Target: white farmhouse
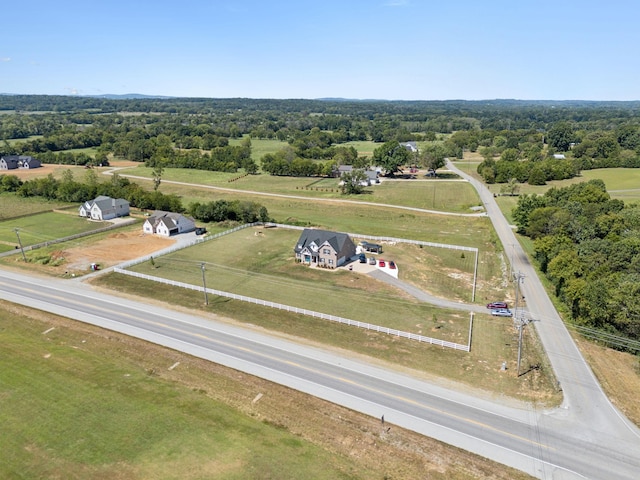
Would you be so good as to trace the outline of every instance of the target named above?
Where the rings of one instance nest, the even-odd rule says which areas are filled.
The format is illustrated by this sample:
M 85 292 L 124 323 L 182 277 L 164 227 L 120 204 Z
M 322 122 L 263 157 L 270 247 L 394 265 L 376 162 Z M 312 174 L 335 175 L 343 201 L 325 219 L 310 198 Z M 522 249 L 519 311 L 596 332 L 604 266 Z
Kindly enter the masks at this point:
M 177 213 L 160 211 L 155 211 L 153 215 L 148 218 L 143 225 L 143 232 L 149 234 L 155 234 L 167 237 L 177 234 L 188 232 L 195 230 L 195 223 L 193 219 Z

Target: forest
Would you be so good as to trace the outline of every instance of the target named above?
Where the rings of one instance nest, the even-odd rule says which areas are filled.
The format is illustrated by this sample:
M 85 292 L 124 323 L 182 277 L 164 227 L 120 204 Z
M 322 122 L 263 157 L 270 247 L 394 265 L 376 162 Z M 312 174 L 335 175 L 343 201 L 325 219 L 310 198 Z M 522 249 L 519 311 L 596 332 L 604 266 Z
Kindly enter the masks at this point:
M 487 183 L 544 185 L 547 181 L 573 178 L 584 170 L 615 167 L 640 168 L 640 102 L 517 101 L 513 100 L 475 101 L 356 101 L 344 99 L 301 100 L 173 98 L 130 98 L 0 95 L 0 155 L 31 155 L 46 163 L 82 165 L 102 164 L 112 157 L 142 162 L 160 172 L 166 167 L 287 176 L 331 176 L 337 165 L 381 166 L 386 175 L 393 175 L 404 165 L 417 165 L 434 170 L 442 166 L 445 157 L 462 159 L 464 152 L 476 152 L 483 158 L 476 171 Z M 513 214 L 519 233 L 534 239 L 535 259 L 576 323 L 640 340 L 640 208 L 610 198 L 602 181 L 591 181 L 560 189 L 550 189 L 543 195 L 521 195 Z M 98 186 L 88 173 L 88 181 L 78 183 L 72 178 L 46 178 L 22 183 L 6 174 L 0 181 L 0 190 L 78 201 L 100 194 L 125 197 L 135 206 L 187 212 L 204 221 L 266 219 L 269 213 L 260 204 L 242 205 L 223 203 L 182 206 L 179 199 L 146 190 L 114 175 L 111 182 Z M 265 154 L 257 163 L 252 157 L 252 141 L 256 139 L 276 139 L 285 143 L 278 152 Z M 373 154 L 361 157 L 349 141 L 377 142 Z M 399 142 L 416 142 L 421 146 L 417 155 L 398 147 Z
M 395 101 L 215 99 L 161 98 L 126 98 L 0 95 L 0 140 L 24 140 L 0 144 L 0 154 L 34 155 L 43 162 L 81 165 L 104 161 L 108 155 L 143 162 L 152 167 L 159 165 L 220 171 L 258 173 L 259 167 L 251 157 L 251 139 L 278 139 L 289 144 L 280 153 L 262 160 L 263 171 L 275 175 L 315 176 L 328 174 L 336 164 L 367 166 L 367 159 L 360 159 L 344 144 L 351 141 L 394 142 L 424 142 L 423 154 L 410 159 L 412 163 L 425 166 L 444 157 L 461 158 L 464 151 L 479 152 L 484 160 L 477 169 L 487 183 L 506 183 L 510 181 L 540 185 L 552 180 L 571 178 L 582 170 L 607 167 L 640 167 L 640 102 L 530 102 L 509 100 L 481 101 Z M 94 156 L 70 150 L 93 148 L 98 152 Z M 231 146 L 228 139 L 245 139 L 241 145 Z

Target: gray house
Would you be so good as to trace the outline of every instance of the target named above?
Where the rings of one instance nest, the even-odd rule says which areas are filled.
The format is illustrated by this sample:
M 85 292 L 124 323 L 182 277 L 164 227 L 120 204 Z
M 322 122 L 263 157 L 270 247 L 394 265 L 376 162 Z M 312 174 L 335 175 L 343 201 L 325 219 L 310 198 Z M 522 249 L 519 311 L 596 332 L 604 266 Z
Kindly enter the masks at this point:
M 0 157 L 0 170 L 11 170 L 20 168 L 24 169 L 28 169 L 41 167 L 41 162 L 38 160 L 30 156 L 18 155 L 7 155 Z
M 334 268 L 341 266 L 351 258 L 356 255 L 356 246 L 347 234 L 315 229 L 304 229 L 294 249 L 295 254 L 297 261 L 310 265 L 314 264 L 321 267 Z
M 79 207 L 79 215 L 82 217 L 86 217 L 95 220 L 106 220 L 129 215 L 130 211 L 129 201 L 122 199 L 116 199 L 106 196 L 97 196 L 94 200 L 85 202 L 84 204 Z

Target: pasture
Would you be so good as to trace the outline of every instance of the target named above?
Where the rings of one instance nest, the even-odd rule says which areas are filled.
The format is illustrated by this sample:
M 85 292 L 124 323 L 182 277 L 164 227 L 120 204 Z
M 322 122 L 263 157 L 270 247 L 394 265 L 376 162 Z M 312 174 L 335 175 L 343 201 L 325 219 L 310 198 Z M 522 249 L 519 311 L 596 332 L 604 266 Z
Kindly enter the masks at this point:
M 19 197 L 12 193 L 0 193 L 0 222 L 9 219 L 37 213 L 46 212 L 56 209 L 64 208 L 70 206 L 69 204 L 55 201 L 49 201 L 39 197 Z
M 15 230 L 18 229 L 20 238 L 24 246 L 32 245 L 80 233 L 89 232 L 110 224 L 106 222 L 89 221 L 85 218 L 81 218 L 73 212 L 69 214 L 54 212 L 46 212 L 7 220 L 0 222 L 0 241 L 18 244 Z
M 249 175 L 230 182 L 231 179 L 238 178 L 237 174 L 186 169 L 165 168 L 162 180 L 241 191 L 304 197 L 343 200 L 358 202 L 368 202 L 458 213 L 472 213 L 470 207 L 479 205 L 479 199 L 474 189 L 467 182 L 444 179 L 382 179 L 380 184 L 365 188 L 364 194 L 356 195 L 344 195 L 340 194 L 339 179 L 335 178 L 305 177 L 290 177 L 272 176 L 267 174 Z M 142 166 L 120 171 L 121 176 L 133 175 L 143 177 L 151 181 L 152 177 L 152 169 Z M 160 186 L 161 191 L 173 190 L 172 186 L 166 182 Z
M 174 478 L 186 479 L 213 478 L 312 478 L 316 479 L 371 478 L 376 474 L 363 462 L 354 462 L 345 454 L 338 454 L 285 428 L 275 420 L 261 421 L 270 412 L 261 405 L 247 407 L 258 392 L 265 392 L 267 408 L 276 389 L 261 382 L 251 391 L 242 392 L 239 379 L 225 376 L 184 355 L 106 332 L 39 314 L 31 318 L 3 305 L 0 314 L 3 367 L 0 371 L 0 394 L 3 406 L 0 415 L 3 433 L 0 437 L 0 478 L 92 478 L 147 479 Z M 213 392 L 230 390 L 242 394 L 245 410 L 227 404 L 224 395 L 207 394 L 209 389 Z M 183 364 L 171 373 L 168 368 L 177 361 Z

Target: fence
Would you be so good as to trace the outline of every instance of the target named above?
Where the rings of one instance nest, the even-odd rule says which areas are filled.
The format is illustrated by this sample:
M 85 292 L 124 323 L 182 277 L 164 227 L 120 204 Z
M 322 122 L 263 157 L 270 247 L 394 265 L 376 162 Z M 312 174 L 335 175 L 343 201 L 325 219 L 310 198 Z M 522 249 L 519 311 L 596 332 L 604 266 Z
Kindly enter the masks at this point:
M 389 328 L 314 311 L 262 300 L 254 298 L 222 291 L 207 288 L 205 292 L 215 295 L 223 297 L 299 314 L 352 326 L 425 343 L 470 352 L 470 345 L 464 345 Z M 187 289 L 203 292 L 205 291 L 203 287 L 126 270 L 119 267 L 115 267 L 114 272 L 123 274 L 147 280 Z
M 48 241 L 26 246 L 22 249 L 25 251 L 29 251 L 68 241 L 100 233 L 119 228 L 136 223 L 136 219 L 128 221 L 122 222 L 103 227 L 93 230 L 76 234 L 61 238 L 59 238 Z M 11 251 L 0 254 L 1 257 L 15 254 L 21 250 L 17 248 Z

